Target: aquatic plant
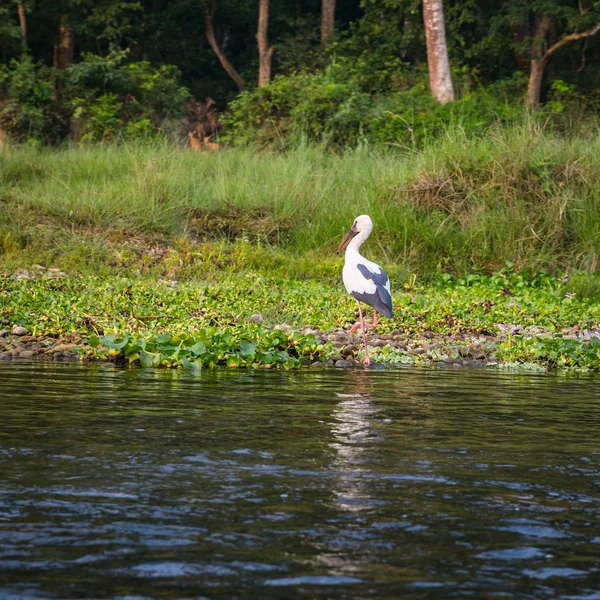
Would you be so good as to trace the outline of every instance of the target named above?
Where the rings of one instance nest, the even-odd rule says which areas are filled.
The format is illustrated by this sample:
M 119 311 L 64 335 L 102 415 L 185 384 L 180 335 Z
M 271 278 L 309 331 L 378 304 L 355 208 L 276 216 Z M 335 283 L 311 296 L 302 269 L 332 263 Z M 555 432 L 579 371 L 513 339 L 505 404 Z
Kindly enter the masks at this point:
M 291 368 L 340 353 L 338 348 L 323 344 L 321 334 L 314 336 L 315 330 L 333 332 L 356 320 L 356 304 L 344 292 L 341 281 L 333 286 L 310 280 L 291 280 L 251 273 L 240 275 L 219 273 L 219 281 L 182 281 L 148 278 L 69 276 L 55 268 L 0 274 L 0 330 L 24 326 L 32 337 L 55 340 L 66 338 L 82 347 L 82 358 L 104 358 L 125 363 L 151 365 L 208 366 L 212 365 L 247 366 L 273 365 Z M 539 272 L 530 277 L 509 268 L 490 276 L 476 275 L 465 277 L 443 276 L 429 283 L 411 276 L 404 286 L 401 280 L 392 278 L 394 318 L 381 322 L 377 334 L 382 344 L 371 350 L 376 361 L 392 364 L 430 364 L 475 358 L 498 364 L 527 364 L 574 369 L 600 370 L 600 357 L 596 343 L 600 337 L 600 303 L 585 297 L 564 298 L 571 281 Z
M 498 350 L 500 359 L 509 363 L 532 364 L 540 364 L 549 369 L 555 368 L 574 369 L 581 371 L 600 371 L 600 338 L 595 337 L 590 339 L 574 339 L 557 336 L 552 338 L 524 337 L 500 345 Z
M 289 334 L 281 330 L 268 330 L 258 327 L 247 326 L 238 328 L 207 328 L 188 333 L 150 335 L 144 336 L 110 334 L 100 337 L 93 335 L 83 342 L 92 348 L 83 354 L 84 359 L 97 358 L 123 363 L 134 364 L 139 363 L 143 367 L 200 368 L 204 367 L 213 368 L 219 365 L 231 368 L 266 368 L 279 367 L 287 370 L 298 367 L 304 362 L 317 360 L 326 348 L 312 335 L 302 335 L 296 332 Z

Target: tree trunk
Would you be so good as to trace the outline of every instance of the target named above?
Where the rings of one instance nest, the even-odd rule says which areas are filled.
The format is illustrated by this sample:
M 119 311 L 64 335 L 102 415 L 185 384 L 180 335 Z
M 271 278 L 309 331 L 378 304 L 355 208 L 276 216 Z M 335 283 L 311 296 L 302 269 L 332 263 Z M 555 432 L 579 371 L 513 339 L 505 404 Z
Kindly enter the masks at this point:
M 427 54 L 430 84 L 433 97 L 442 104 L 455 99 L 448 56 L 442 0 L 423 0 L 423 13 L 427 44 Z
M 27 48 L 27 24 L 25 10 L 22 2 L 17 2 L 17 8 L 20 27 L 22 35 L 22 42 L 23 48 Z
M 244 91 L 245 87 L 245 82 L 244 80 L 225 56 L 215 38 L 211 11 L 209 9 L 207 5 L 203 3 L 202 7 L 205 17 L 205 34 L 208 42 L 215 53 L 224 69 L 236 84 L 240 92 Z
M 544 70 L 549 58 L 553 54 L 566 44 L 592 36 L 600 31 L 600 22 L 590 29 L 580 33 L 573 33 L 565 36 L 545 50 L 546 39 L 553 26 L 553 20 L 551 15 L 546 13 L 539 19 L 536 29 L 531 54 L 531 59 L 530 74 L 526 99 L 525 103 L 528 108 L 535 109 L 539 107 L 540 101 Z
M 74 55 L 74 36 L 72 28 L 69 26 L 67 16 L 63 15 L 60 17 L 59 34 L 59 41 L 54 47 L 54 66 L 61 70 L 65 70 L 72 64 Z
M 326 46 L 329 42 L 334 31 L 335 17 L 335 10 L 336 0 L 322 0 L 321 36 L 321 45 Z
M 525 104 L 528 108 L 535 109 L 539 107 L 541 96 L 541 91 L 544 73 L 545 61 L 543 58 L 531 58 L 530 73 Z
M 267 38 L 269 10 L 269 0 L 259 0 L 259 11 L 258 30 L 256 36 L 258 44 L 259 58 L 259 67 L 258 88 L 268 84 L 271 78 L 271 67 L 272 57 L 276 47 L 269 47 Z
M 525 103 L 528 108 L 535 109 L 539 107 L 541 96 L 541 91 L 546 60 L 544 45 L 552 23 L 552 16 L 545 12 L 537 21 L 531 52 L 530 74 L 528 84 L 527 94 Z

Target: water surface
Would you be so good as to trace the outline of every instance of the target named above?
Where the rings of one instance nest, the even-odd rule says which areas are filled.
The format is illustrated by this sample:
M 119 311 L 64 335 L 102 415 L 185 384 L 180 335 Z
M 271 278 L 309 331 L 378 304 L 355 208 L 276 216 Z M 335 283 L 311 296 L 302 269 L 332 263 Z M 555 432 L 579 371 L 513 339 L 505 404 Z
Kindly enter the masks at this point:
M 600 600 L 600 379 L 459 370 L 250 372 L 206 371 L 199 374 L 72 364 L 0 363 L 0 598 L 30 599 L 47 598 L 552 598 Z

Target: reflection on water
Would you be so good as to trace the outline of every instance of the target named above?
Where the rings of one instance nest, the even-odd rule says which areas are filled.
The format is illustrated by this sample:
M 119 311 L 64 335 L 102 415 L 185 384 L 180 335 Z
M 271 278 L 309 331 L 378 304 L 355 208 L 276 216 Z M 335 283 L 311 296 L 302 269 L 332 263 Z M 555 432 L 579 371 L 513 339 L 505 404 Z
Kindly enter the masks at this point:
M 373 402 L 373 386 L 368 372 L 361 372 L 347 383 L 348 392 L 334 392 L 339 401 L 335 404 L 332 413 L 332 442 L 328 445 L 336 452 L 332 467 L 339 473 L 332 488 L 340 509 L 357 512 L 370 508 L 371 504 L 367 475 L 369 470 L 367 451 L 376 435 L 372 432 L 373 418 L 379 409 Z
M 124 370 L 101 366 L 0 363 L 0 598 L 297 598 L 529 598 L 600 599 L 600 380 L 477 371 L 403 371 L 205 372 L 198 374 L 153 370 Z

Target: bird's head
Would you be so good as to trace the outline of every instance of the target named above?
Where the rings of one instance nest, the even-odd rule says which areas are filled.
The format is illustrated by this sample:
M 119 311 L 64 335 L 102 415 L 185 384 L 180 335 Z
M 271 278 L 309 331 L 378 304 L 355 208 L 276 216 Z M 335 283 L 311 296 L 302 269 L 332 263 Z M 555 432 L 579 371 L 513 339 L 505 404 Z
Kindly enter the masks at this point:
M 359 215 L 354 221 L 352 226 L 345 236 L 338 248 L 337 253 L 342 252 L 357 235 L 360 234 L 364 241 L 369 235 L 373 227 L 372 219 L 367 215 Z

